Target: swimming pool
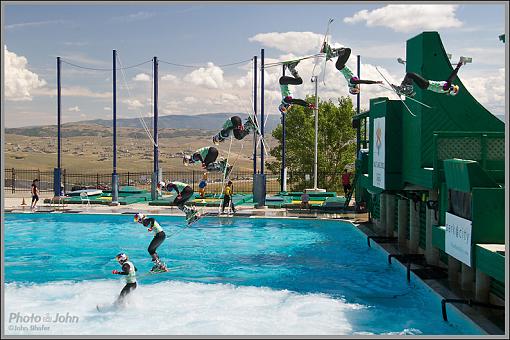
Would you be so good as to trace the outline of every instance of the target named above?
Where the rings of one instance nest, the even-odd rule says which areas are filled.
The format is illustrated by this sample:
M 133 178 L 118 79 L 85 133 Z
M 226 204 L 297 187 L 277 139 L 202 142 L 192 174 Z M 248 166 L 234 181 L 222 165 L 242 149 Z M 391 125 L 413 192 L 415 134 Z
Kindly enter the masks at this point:
M 5 334 L 240 334 L 347 335 L 370 334 L 486 334 L 453 308 L 448 307 L 448 322 L 442 321 L 440 298 L 413 275 L 409 285 L 406 280 L 405 269 L 396 263 L 389 265 L 385 253 L 379 246 L 367 247 L 365 236 L 349 223 L 338 221 L 267 218 L 204 218 L 190 228 L 185 228 L 183 217 L 155 216 L 167 233 L 167 238 L 157 251 L 169 267 L 183 266 L 169 273 L 140 277 L 139 284 L 127 308 L 103 313 L 96 312 L 96 304 L 112 303 L 124 285 L 121 277 L 111 274 L 112 269 L 121 269 L 113 258 L 120 251 L 126 252 L 138 269 L 140 276 L 152 267 L 147 249 L 152 236 L 144 227 L 133 222 L 132 215 L 66 214 L 5 214 Z M 29 329 L 34 322 L 34 315 L 48 318 L 47 329 Z M 48 322 L 57 318 L 57 314 L 78 317 L 78 322 Z

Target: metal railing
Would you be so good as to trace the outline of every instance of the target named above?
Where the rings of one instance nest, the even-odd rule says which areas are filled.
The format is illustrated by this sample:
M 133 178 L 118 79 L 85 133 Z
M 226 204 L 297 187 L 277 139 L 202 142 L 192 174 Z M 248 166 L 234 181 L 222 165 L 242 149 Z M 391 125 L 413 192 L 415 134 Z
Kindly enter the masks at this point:
M 5 177 L 4 190 L 14 193 L 19 192 L 30 192 L 33 179 L 39 179 L 38 188 L 41 193 L 53 193 L 53 171 L 32 170 L 11 168 L 5 170 Z M 111 190 L 111 173 L 107 172 L 88 173 L 72 172 L 62 169 L 62 184 L 64 188 L 64 193 L 85 188 L 92 189 Z M 143 172 L 118 172 L 119 187 L 132 186 L 150 191 L 152 171 Z M 179 181 L 188 183 L 196 192 L 203 175 L 204 171 L 194 169 L 185 171 L 163 171 L 163 181 Z M 253 181 L 253 173 L 249 171 L 233 171 L 230 176 L 234 186 L 234 193 L 252 193 Z M 289 172 L 288 177 L 287 190 L 291 192 L 313 187 L 313 173 Z M 329 191 L 343 192 L 340 181 L 341 173 L 330 173 L 319 171 L 318 178 L 319 186 Z M 207 193 L 220 194 L 222 190 L 222 172 L 209 172 L 206 190 Z M 266 193 L 275 194 L 280 192 L 280 174 L 266 173 Z

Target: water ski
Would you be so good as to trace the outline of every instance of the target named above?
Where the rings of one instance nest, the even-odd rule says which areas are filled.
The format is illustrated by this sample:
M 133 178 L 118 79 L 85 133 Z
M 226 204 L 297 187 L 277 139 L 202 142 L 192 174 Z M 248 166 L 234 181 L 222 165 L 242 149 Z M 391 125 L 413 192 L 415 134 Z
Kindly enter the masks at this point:
M 113 311 L 116 307 L 117 306 L 114 302 L 113 304 L 109 304 L 101 305 L 100 304 L 96 305 L 96 310 L 99 312 L 108 312 Z
M 157 269 L 153 271 L 149 271 L 149 274 L 155 274 L 166 273 L 180 269 L 184 267 L 185 266 L 176 266 L 174 267 L 166 267 L 166 270 L 158 269 Z
M 186 218 L 187 224 L 189 226 L 190 226 L 200 220 L 204 215 L 197 211 L 195 213 L 191 213 L 193 214 L 188 218 Z
M 170 270 L 165 266 L 164 268 L 160 268 L 152 269 L 149 271 L 149 273 L 154 274 L 167 272 Z

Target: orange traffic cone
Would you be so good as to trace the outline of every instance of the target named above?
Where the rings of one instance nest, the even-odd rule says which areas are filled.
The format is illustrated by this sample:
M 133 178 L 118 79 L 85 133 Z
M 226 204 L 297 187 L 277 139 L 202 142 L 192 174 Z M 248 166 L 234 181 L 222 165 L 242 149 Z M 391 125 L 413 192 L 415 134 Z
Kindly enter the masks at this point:
M 21 206 L 23 206 L 27 205 L 25 202 L 24 196 L 23 199 Z

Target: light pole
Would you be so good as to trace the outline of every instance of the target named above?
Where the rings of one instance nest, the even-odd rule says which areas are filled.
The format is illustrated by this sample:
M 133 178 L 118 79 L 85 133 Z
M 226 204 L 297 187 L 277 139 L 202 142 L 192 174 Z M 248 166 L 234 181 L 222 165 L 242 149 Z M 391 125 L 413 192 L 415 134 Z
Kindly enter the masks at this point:
M 113 50 L 113 55 L 112 59 L 113 65 L 113 103 L 112 107 L 113 119 L 113 162 L 112 185 L 112 193 L 111 191 L 112 200 L 110 204 L 112 206 L 117 206 L 121 204 L 118 201 L 118 186 L 117 163 L 117 156 L 116 152 L 117 148 L 117 122 L 116 115 L 117 111 L 116 90 L 116 64 L 117 54 L 116 50 Z
M 315 145 L 314 166 L 314 190 L 318 189 L 317 188 L 317 174 L 318 152 L 318 85 L 317 76 L 314 76 L 313 81 L 315 85 L 315 138 Z
M 305 189 L 306 192 L 324 192 L 327 190 L 323 189 L 318 189 L 318 176 L 317 172 L 318 160 L 318 109 L 318 81 L 317 76 L 313 76 L 311 80 L 315 85 L 315 110 L 314 108 L 315 114 L 315 144 L 314 167 L 314 188 L 312 189 Z

